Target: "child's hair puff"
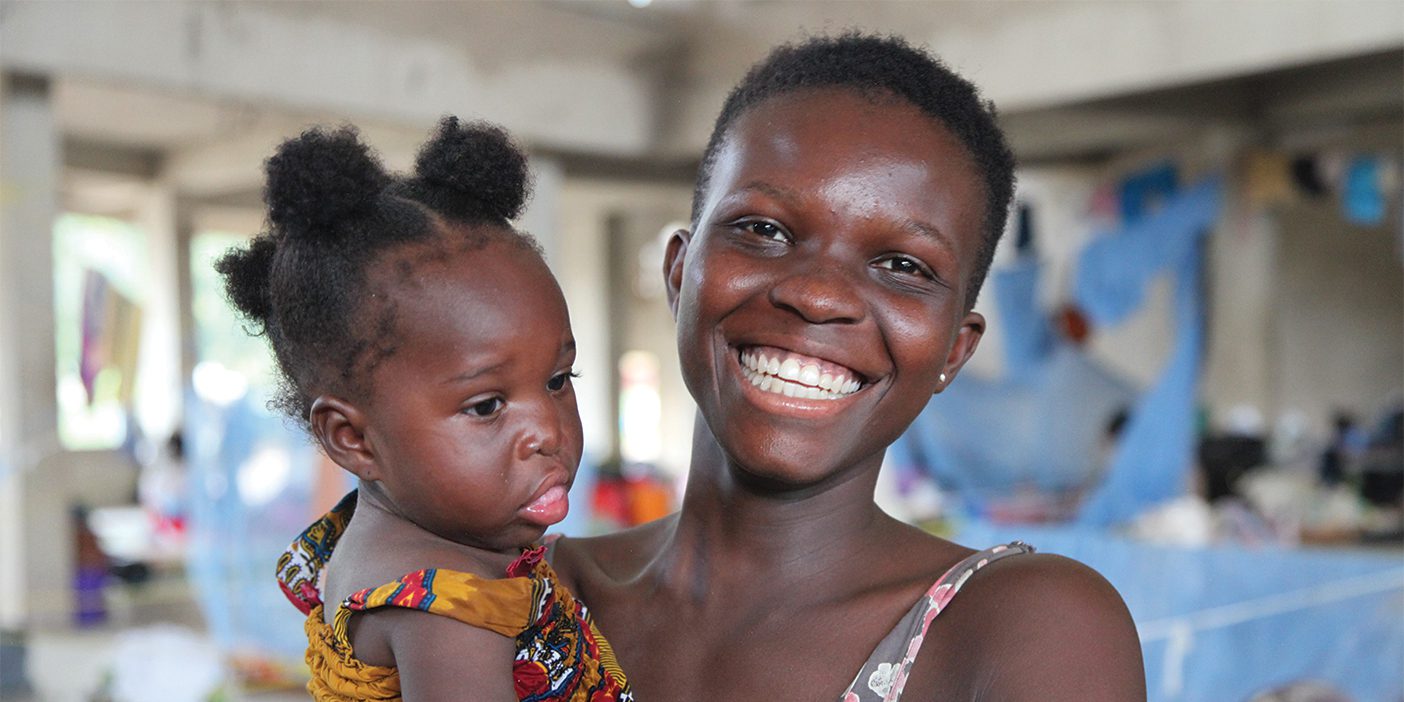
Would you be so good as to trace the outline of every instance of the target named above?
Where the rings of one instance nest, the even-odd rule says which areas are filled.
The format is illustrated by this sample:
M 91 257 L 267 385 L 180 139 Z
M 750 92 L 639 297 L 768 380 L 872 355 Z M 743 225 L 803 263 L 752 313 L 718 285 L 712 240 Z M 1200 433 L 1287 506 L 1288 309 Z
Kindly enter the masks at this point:
M 373 213 L 377 196 L 392 180 L 369 148 L 361 142 L 355 128 L 348 125 L 330 131 L 320 128 L 312 128 L 284 142 L 266 164 L 267 180 L 264 193 L 270 225 L 285 237 L 326 238 L 331 242 L 345 234 L 345 224 Z
M 244 248 L 234 248 L 216 262 L 230 301 L 251 325 L 251 333 L 267 335 L 279 368 L 282 386 L 272 405 L 306 424 L 312 400 L 322 392 L 356 393 L 365 374 L 394 351 L 394 305 L 373 298 L 366 271 L 379 257 L 401 246 L 442 238 L 461 238 L 472 246 L 496 238 L 534 251 L 538 248 L 528 235 L 512 230 L 508 221 L 520 215 L 529 194 L 528 159 L 501 128 L 482 122 L 467 123 L 446 116 L 419 152 L 414 173 L 402 177 L 390 174 L 353 127 L 313 128 L 282 143 L 266 164 L 267 229 Z
M 504 220 L 514 219 L 520 215 L 530 189 L 530 176 L 525 155 L 513 145 L 505 132 L 496 126 L 482 122 L 465 129 L 455 117 L 446 117 L 440 124 L 434 136 L 417 154 L 414 177 L 406 183 L 412 196 L 444 215 L 473 220 L 486 212 Z M 492 169 L 483 168 L 483 164 L 492 164 Z

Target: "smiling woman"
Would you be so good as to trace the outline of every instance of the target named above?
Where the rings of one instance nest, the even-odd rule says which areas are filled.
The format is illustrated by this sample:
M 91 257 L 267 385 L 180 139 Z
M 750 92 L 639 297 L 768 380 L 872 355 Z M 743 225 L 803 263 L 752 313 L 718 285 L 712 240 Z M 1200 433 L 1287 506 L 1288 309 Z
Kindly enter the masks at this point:
M 970 279 L 981 237 L 982 202 L 978 177 L 963 147 L 944 129 L 907 104 L 881 105 L 844 90 L 812 89 L 774 97 L 738 117 L 715 157 L 709 188 L 693 232 L 675 237 L 668 252 L 684 377 L 703 414 L 729 418 L 710 427 L 739 464 L 754 472 L 783 462 L 834 481 L 876 460 L 939 388 L 942 372 L 951 378 L 974 350 L 984 326 L 983 317 L 967 311 L 963 281 Z M 794 387 L 805 370 L 827 368 L 859 385 L 837 402 L 816 402 Z M 743 381 L 741 357 L 768 349 L 779 362 L 777 371 L 798 370 L 794 378 L 777 377 L 768 390 Z
M 673 516 L 620 534 L 558 543 L 555 565 L 591 606 L 642 698 L 675 700 L 884 699 L 1069 700 L 1127 700 L 1145 697 L 1136 632 L 1117 593 L 1090 568 L 1016 543 L 975 552 L 889 518 L 872 501 L 884 450 L 955 377 L 978 346 L 986 321 L 972 309 L 1004 224 L 1012 186 L 1013 161 L 989 109 L 972 86 L 927 55 L 895 39 L 848 35 L 781 47 L 749 73 L 727 100 L 708 146 L 694 198 L 692 226 L 669 239 L 664 268 L 684 378 L 699 410 L 683 509 Z

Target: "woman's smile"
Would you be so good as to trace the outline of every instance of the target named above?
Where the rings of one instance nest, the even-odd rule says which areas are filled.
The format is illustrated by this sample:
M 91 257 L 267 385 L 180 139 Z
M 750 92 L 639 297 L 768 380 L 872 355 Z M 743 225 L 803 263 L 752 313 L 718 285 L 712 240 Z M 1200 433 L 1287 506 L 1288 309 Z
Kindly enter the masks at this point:
M 854 404 L 856 397 L 867 385 L 860 374 L 850 368 L 826 359 L 772 346 L 748 346 L 731 355 L 731 379 L 740 386 L 742 396 L 756 408 L 769 413 L 811 418 L 830 417 L 846 410 Z
M 822 359 L 775 347 L 751 347 L 740 351 L 738 356 L 744 377 L 763 392 L 798 398 L 830 401 L 842 399 L 858 391 L 863 385 L 856 372 L 841 365 Z

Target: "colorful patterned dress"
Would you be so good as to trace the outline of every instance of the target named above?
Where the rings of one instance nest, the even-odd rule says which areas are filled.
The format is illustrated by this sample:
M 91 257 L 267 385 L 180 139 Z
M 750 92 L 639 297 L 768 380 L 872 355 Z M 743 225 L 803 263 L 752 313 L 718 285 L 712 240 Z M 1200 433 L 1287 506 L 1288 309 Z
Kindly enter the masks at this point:
M 385 607 L 402 607 L 436 614 L 515 638 L 517 651 L 513 672 L 517 697 L 525 702 L 632 702 L 634 698 L 607 642 L 598 630 L 585 607 L 562 585 L 544 557 L 545 547 L 529 547 L 507 570 L 506 578 L 489 579 L 466 573 L 433 568 L 415 571 L 391 582 L 354 593 L 340 604 L 329 627 L 324 621 L 324 606 L 316 583 L 357 506 L 354 491 L 298 537 L 278 561 L 277 576 L 284 593 L 307 617 L 304 627 L 310 643 L 305 658 L 313 676 L 307 688 L 317 702 L 400 700 L 400 682 L 396 668 L 369 665 L 355 658 L 348 635 L 348 622 L 354 613 Z

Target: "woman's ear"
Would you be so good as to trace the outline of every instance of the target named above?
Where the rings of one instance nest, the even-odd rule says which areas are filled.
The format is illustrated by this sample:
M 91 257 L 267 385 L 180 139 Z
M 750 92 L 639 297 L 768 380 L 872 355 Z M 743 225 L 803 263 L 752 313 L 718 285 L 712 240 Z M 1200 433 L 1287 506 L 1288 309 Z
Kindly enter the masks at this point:
M 663 269 L 668 302 L 672 314 L 676 319 L 678 296 L 682 282 L 683 270 L 688 246 L 690 242 L 691 232 L 685 229 L 678 229 L 670 237 L 666 246 Z
M 329 395 L 320 395 L 313 401 L 309 414 L 310 423 L 314 434 L 330 459 L 363 480 L 374 481 L 380 478 L 379 467 L 375 460 L 374 449 L 366 435 L 366 416 L 361 410 L 344 399 Z
M 935 392 L 940 393 L 953 381 L 958 373 L 975 351 L 984 332 L 986 325 L 985 319 L 981 314 L 971 311 L 965 316 L 943 366 Z

